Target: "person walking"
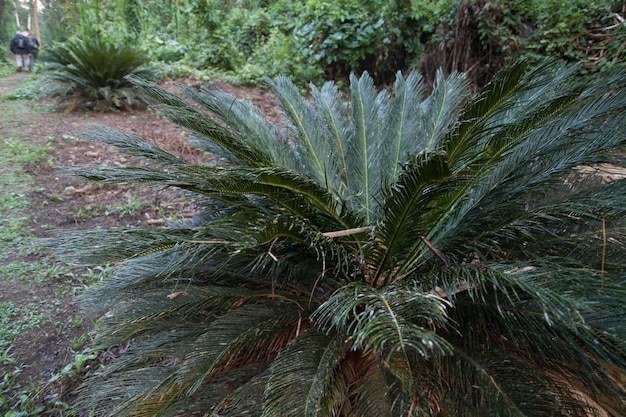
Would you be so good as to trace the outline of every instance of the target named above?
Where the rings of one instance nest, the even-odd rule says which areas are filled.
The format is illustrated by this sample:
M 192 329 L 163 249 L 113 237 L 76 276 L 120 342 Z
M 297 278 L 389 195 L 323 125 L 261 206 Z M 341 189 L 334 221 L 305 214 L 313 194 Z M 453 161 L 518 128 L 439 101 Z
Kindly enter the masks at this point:
M 28 37 L 23 34 L 18 30 L 15 36 L 11 41 L 10 46 L 11 51 L 15 56 L 15 58 L 18 69 L 18 71 L 29 71 L 29 59 L 30 49 L 28 46 Z
M 28 45 L 30 52 L 29 67 L 29 71 L 32 71 L 37 59 L 40 47 L 40 43 L 37 37 L 36 38 L 34 34 L 31 30 L 26 30 L 27 35 L 28 39 Z

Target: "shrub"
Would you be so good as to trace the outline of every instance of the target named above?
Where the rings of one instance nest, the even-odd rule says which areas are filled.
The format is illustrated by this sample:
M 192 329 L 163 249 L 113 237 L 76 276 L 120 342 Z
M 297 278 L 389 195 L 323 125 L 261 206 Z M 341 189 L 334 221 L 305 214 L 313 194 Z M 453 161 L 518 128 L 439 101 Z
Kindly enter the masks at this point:
M 110 108 L 125 109 L 145 106 L 144 98 L 125 77 L 131 74 L 150 79 L 154 77 L 154 73 L 146 67 L 146 59 L 140 52 L 127 45 L 119 46 L 101 40 L 97 37 L 91 39 L 74 39 L 62 44 L 58 44 L 42 53 L 41 60 L 45 64 L 42 73 L 44 77 L 44 89 L 49 95 L 59 97 L 73 102 L 68 109 L 69 110 L 81 105 L 97 109 L 106 109 Z
M 134 81 L 159 102 L 161 111 L 173 121 L 195 132 L 194 145 L 219 157 L 204 165 L 192 165 L 138 137 L 102 127 L 89 135 L 148 161 L 140 166 L 80 168 L 71 171 L 80 177 L 110 183 L 153 183 L 193 192 L 205 207 L 195 219 L 160 228 L 77 231 L 51 243 L 84 262 L 115 263 L 115 273 L 89 294 L 89 305 L 106 312 L 97 333 L 101 350 L 125 345 L 125 353 L 86 382 L 79 406 L 99 416 L 251 415 L 262 416 L 554 416 L 624 415 L 626 358 L 624 262 L 626 227 L 626 178 L 607 182 L 593 174 L 596 163 L 611 161 L 615 149 L 625 144 L 626 73 L 602 74 L 586 84 L 575 76 L 578 68 L 548 63 L 534 69 L 522 61 L 502 71 L 480 94 L 471 98 L 467 81 L 459 74 L 439 75 L 430 96 L 419 74 L 398 75 L 391 91 L 377 91 L 369 74 L 350 77 L 350 94 L 345 98 L 334 83 L 312 88 L 307 98 L 284 76 L 270 82 L 286 118 L 278 126 L 270 124 L 254 106 L 217 90 L 187 88 L 185 100 L 141 79 Z M 623 156 L 612 161 L 624 166 Z

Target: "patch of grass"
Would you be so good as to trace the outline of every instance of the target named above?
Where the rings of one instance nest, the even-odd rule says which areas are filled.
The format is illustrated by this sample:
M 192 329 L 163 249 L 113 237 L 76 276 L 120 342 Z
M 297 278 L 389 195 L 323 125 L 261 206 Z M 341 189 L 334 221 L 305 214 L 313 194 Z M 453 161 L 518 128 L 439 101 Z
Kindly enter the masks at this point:
M 119 219 L 127 216 L 133 216 L 139 214 L 142 208 L 146 206 L 146 203 L 135 197 L 133 197 L 124 204 L 123 203 L 115 204 L 105 204 L 101 203 L 97 204 L 89 204 L 82 207 L 75 213 L 74 218 L 79 221 L 83 221 L 103 216 L 117 216 Z
M 19 362 L 20 355 L 15 346 L 23 342 L 23 338 L 28 338 L 64 308 L 63 302 L 70 296 L 83 291 L 86 285 L 96 282 L 99 271 L 79 271 L 42 256 L 33 240 L 35 236 L 32 227 L 30 195 L 42 191 L 42 187 L 36 183 L 26 170 L 30 166 L 51 164 L 51 143 L 42 146 L 29 143 L 22 133 L 11 133 L 30 123 L 27 117 L 18 116 L 41 113 L 42 109 L 37 108 L 36 104 L 21 100 L 6 101 L 0 99 L 0 110 L 5 129 L 0 130 L 0 245 L 3 249 L 0 254 L 0 318 L 0 416 L 9 417 L 75 415 L 68 405 L 60 399 L 43 393 L 46 381 L 26 382 L 21 372 L 25 364 Z M 83 349 L 88 340 L 88 336 L 76 336 L 70 341 L 73 350 Z M 66 323 L 59 327 L 59 331 L 65 331 L 67 323 L 75 332 L 82 318 L 65 317 Z M 54 296 L 48 296 L 48 291 L 41 293 L 38 288 L 55 283 Z M 36 339 L 28 342 L 40 342 Z
M 103 214 L 101 209 L 101 205 L 95 204 L 87 204 L 87 205 L 80 207 L 74 215 L 75 220 L 83 221 L 99 217 Z
M 0 244 L 7 248 L 28 240 L 32 234 L 29 224 L 31 219 L 23 214 L 30 206 L 28 194 L 35 188 L 32 179 L 25 171 L 25 167 L 32 164 L 39 164 L 49 160 L 51 145 L 38 146 L 26 144 L 18 136 L 0 139 L 0 211 L 3 215 L 0 221 Z M 11 250 L 4 250 L 0 256 L 0 261 L 7 257 Z
M 20 308 L 10 301 L 0 302 L 0 352 L 4 352 L 9 350 L 12 342 L 20 335 L 26 331 L 40 326 L 45 323 L 45 318 L 39 304 L 32 303 Z
M 15 368 L 15 369 L 5 372 L 0 381 L 0 411 L 7 407 L 10 402 L 10 398 L 7 397 L 6 393 L 13 391 L 15 387 L 16 383 L 16 379 L 21 371 L 19 368 Z
M 79 272 L 81 273 L 74 273 L 68 274 L 68 277 L 71 277 L 74 281 L 86 286 L 91 286 L 95 285 L 102 280 L 112 275 L 112 271 L 111 268 L 104 266 L 98 266 L 94 268 L 87 268 Z
M 34 100 L 45 96 L 45 95 L 42 89 L 41 83 L 37 78 L 33 77 L 26 82 L 2 96 L 3 100 Z
M 41 391 L 43 388 L 35 386 L 23 387 L 17 383 L 17 378 L 21 370 L 16 367 L 14 370 L 6 373 L 4 379 L 0 381 L 0 411 L 5 411 L 4 417 L 32 417 L 46 415 L 54 415 L 46 412 L 46 407 L 36 403 L 34 399 Z M 15 394 L 8 396 L 6 395 L 11 392 Z
M 40 284 L 46 284 L 55 279 L 61 279 L 71 274 L 71 270 L 67 265 L 58 263 L 53 264 L 47 258 L 42 260 L 26 262 L 17 261 L 8 263 L 0 266 L 0 279 L 8 281 L 23 281 L 32 282 Z
M 23 139 L 17 135 L 16 136 L 3 139 L 2 144 L 0 144 L 0 148 L 2 151 L 0 158 L 0 162 L 5 163 L 10 163 L 13 167 L 24 166 L 30 164 L 39 164 L 48 160 L 52 146 L 50 142 L 46 143 L 44 146 L 25 143 Z
M 24 126 L 30 126 L 33 121 L 30 115 L 37 115 L 47 113 L 50 109 L 46 106 L 42 106 L 37 102 L 33 100 L 7 100 L 7 94 L 0 96 L 0 113 L 2 116 L 3 127 L 8 128 L 18 128 Z

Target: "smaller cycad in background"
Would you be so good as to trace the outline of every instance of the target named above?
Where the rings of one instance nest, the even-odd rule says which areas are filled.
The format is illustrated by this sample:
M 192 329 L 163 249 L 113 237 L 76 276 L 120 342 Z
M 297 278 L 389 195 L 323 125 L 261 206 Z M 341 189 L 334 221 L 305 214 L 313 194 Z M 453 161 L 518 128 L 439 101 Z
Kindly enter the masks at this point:
M 56 97 L 61 97 L 70 104 L 66 111 L 71 111 L 80 106 L 101 110 L 108 109 L 122 109 L 126 110 L 145 106 L 145 100 L 141 93 L 130 83 L 124 78 L 130 74 L 149 79 L 154 79 L 154 72 L 146 67 L 147 58 L 138 51 L 127 45 L 117 45 L 94 38 L 82 40 L 77 38 L 56 46 L 46 51 L 42 56 L 42 61 L 46 63 L 43 70 L 44 78 L 44 93 Z

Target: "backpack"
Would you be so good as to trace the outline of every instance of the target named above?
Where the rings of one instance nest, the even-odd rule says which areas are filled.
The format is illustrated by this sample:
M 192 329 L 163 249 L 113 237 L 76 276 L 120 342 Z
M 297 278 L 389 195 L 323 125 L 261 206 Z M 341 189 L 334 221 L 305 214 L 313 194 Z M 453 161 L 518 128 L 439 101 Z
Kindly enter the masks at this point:
M 28 38 L 28 46 L 31 50 L 38 49 L 38 45 L 34 40 L 33 38 Z
M 20 36 L 17 41 L 17 48 L 21 49 L 25 49 L 26 47 L 25 40 L 23 36 Z

